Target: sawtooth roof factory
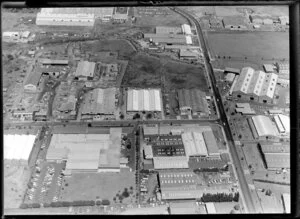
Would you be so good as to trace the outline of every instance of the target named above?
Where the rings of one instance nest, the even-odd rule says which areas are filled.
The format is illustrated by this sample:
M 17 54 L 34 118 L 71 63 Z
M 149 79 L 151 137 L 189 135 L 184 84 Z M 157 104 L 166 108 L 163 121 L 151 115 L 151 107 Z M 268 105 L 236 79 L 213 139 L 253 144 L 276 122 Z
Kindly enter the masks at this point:
M 250 67 L 246 67 L 241 70 L 240 75 L 235 77 L 235 79 L 230 90 L 230 94 L 234 97 L 246 101 L 256 101 L 262 103 L 267 103 L 269 104 L 273 102 L 274 93 L 278 77 L 278 75 L 274 73 L 266 73 L 262 71 L 256 71 Z
M 149 160 L 153 158 L 154 169 L 170 169 L 189 168 L 189 161 L 190 157 L 203 157 L 216 159 L 220 160 L 220 154 L 215 137 L 210 127 L 194 127 L 180 127 L 171 126 L 155 127 L 143 126 L 145 143 L 143 146 L 144 154 L 144 158 Z
M 129 89 L 127 93 L 127 111 L 162 111 L 162 107 L 161 92 L 159 89 L 142 89 L 144 90 Z
M 65 174 L 69 175 L 73 172 L 120 172 L 120 160 L 121 140 L 122 128 L 110 128 L 110 134 L 53 134 L 49 148 L 46 157 L 47 161 L 59 161 L 66 160 L 66 172 Z

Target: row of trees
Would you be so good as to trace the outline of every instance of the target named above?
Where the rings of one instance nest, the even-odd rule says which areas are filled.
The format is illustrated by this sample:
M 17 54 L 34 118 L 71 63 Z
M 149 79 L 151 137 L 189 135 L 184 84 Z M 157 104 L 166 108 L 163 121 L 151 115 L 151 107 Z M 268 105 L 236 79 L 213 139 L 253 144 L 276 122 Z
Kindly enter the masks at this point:
M 212 193 L 203 194 L 202 198 L 201 199 L 202 202 L 231 202 L 233 201 L 238 202 L 239 198 L 239 194 L 238 192 L 233 195 L 232 193 L 228 194 L 224 193 L 210 194 Z
M 105 205 L 110 205 L 110 201 L 106 199 L 102 200 L 93 201 L 95 200 L 82 200 L 70 202 L 66 201 L 61 201 L 48 203 L 44 203 L 43 206 L 46 207 L 58 207 L 83 206 L 93 206 L 98 205 L 96 206 Z M 22 203 L 20 206 L 21 209 L 32 208 L 40 208 L 41 206 L 41 204 L 37 203 Z

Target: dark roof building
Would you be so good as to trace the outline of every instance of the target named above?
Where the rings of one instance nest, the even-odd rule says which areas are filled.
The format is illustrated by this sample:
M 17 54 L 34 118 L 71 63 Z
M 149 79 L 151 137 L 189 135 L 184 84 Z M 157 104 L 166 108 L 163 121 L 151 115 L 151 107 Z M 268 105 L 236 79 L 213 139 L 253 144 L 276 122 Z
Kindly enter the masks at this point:
M 176 93 L 178 93 L 178 97 L 179 105 L 182 115 L 183 114 L 187 111 L 191 111 L 194 113 L 200 112 L 201 113 L 208 114 L 209 110 L 208 109 L 208 104 L 206 100 L 206 93 L 198 89 L 188 89 L 190 90 L 185 89 L 181 89 Z

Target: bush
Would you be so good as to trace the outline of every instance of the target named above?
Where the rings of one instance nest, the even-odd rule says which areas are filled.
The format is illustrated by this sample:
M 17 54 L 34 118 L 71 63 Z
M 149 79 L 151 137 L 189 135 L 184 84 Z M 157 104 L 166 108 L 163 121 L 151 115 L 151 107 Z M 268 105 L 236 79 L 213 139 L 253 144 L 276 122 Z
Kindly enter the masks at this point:
M 97 200 L 95 204 L 98 206 L 100 206 L 102 204 L 100 200 Z M 114 199 L 116 199 L 115 197 Z
M 41 207 L 39 203 L 33 203 L 32 206 L 34 208 L 40 208 Z
M 25 203 L 22 203 L 20 206 L 21 209 L 27 209 L 28 207 L 29 206 Z
M 129 197 L 129 194 L 127 190 L 124 190 L 124 192 L 122 194 L 123 197 L 125 198 Z
M 52 206 L 48 203 L 45 203 L 42 205 L 46 208 L 50 207 Z
M 102 205 L 110 205 L 110 201 L 106 199 L 105 198 L 102 202 Z

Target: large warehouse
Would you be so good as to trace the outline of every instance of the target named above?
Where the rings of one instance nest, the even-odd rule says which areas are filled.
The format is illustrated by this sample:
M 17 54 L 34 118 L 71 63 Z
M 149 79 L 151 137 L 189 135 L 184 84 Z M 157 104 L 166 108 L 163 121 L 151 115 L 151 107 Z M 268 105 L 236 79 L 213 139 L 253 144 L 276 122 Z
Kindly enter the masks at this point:
M 149 34 L 144 34 L 144 38 L 147 38 L 151 40 L 155 43 L 165 44 L 169 45 L 174 44 L 192 44 L 192 42 L 190 40 L 190 36 L 186 36 L 181 34 L 164 34 L 166 33 L 161 34 L 157 34 L 147 33 Z
M 233 193 L 230 188 L 231 188 L 231 184 L 227 184 L 217 185 L 218 184 L 207 186 L 193 171 L 187 170 L 174 170 L 170 171 L 168 170 L 159 171 L 159 182 L 161 190 L 163 200 L 183 200 L 197 199 L 201 198 L 204 193 L 209 193 L 213 194 L 220 193 L 224 193 L 228 194 Z
M 17 135 L 5 134 L 4 137 L 4 154 L 3 158 L 5 159 L 14 160 L 12 159 L 20 160 L 24 160 L 28 162 L 30 158 L 31 152 L 34 145 L 36 136 L 34 135 Z
M 255 139 L 263 140 L 272 139 L 278 139 L 278 136 L 279 134 L 275 125 L 269 117 L 261 115 L 257 115 L 250 118 L 248 118 L 248 122 L 251 129 L 253 135 Z
M 154 169 L 185 169 L 189 168 L 188 162 L 188 158 L 184 156 L 171 156 L 169 157 L 166 156 L 162 157 L 153 157 Z
M 290 153 L 264 153 L 265 160 L 266 162 L 267 168 L 272 170 L 275 169 L 280 169 L 285 168 L 290 169 Z
M 38 90 L 39 85 L 42 74 L 42 70 L 41 72 L 38 68 L 35 68 L 35 70 L 31 71 L 27 76 L 24 82 L 24 90 L 26 91 L 33 92 L 37 92 Z
M 42 8 L 41 11 L 37 15 L 36 20 L 36 24 L 39 25 L 65 26 L 93 26 L 95 22 L 95 19 L 100 18 L 109 17 L 111 18 L 113 14 L 113 7 L 106 7 L 82 8 L 78 8 Z
M 95 68 L 96 64 L 94 62 L 82 61 L 80 62 L 79 62 L 76 70 L 75 75 L 74 74 L 76 80 L 92 80 L 94 76 Z
M 101 115 L 113 115 L 115 110 L 115 98 L 116 88 L 108 88 L 104 89 L 100 88 L 98 88 L 86 94 L 83 104 L 82 112 L 82 115 L 94 115 L 92 116 Z
M 160 90 L 158 89 L 145 89 L 141 90 L 129 89 L 127 93 L 127 111 L 162 111 L 161 94 Z
M 262 71 L 256 71 L 250 67 L 246 67 L 242 69 L 242 70 L 239 76 L 236 76 L 231 88 L 230 93 L 237 99 L 241 99 L 245 101 L 256 101 L 262 103 L 272 103 L 274 95 L 276 85 L 278 77 L 278 75 L 274 73 L 266 73 Z
M 120 172 L 120 158 L 121 140 L 122 128 L 111 128 L 109 134 L 53 134 L 46 158 L 49 161 L 67 160 L 66 169 L 66 174 L 70 174 L 73 172 L 84 172 L 88 171 L 97 172 Z
M 189 90 L 185 89 L 181 89 L 177 91 L 178 95 L 178 99 L 180 111 L 182 115 L 190 114 L 191 113 L 202 114 L 200 115 L 208 116 L 209 113 L 208 104 L 206 100 L 206 93 L 198 89 L 191 89 Z
M 204 139 L 202 133 L 198 132 L 186 132 L 182 134 L 182 138 L 186 153 L 187 156 L 207 156 L 208 154 Z
M 275 123 L 277 127 L 280 134 L 282 134 L 289 135 L 290 133 L 290 118 L 288 116 L 281 114 L 279 114 L 274 116 Z

